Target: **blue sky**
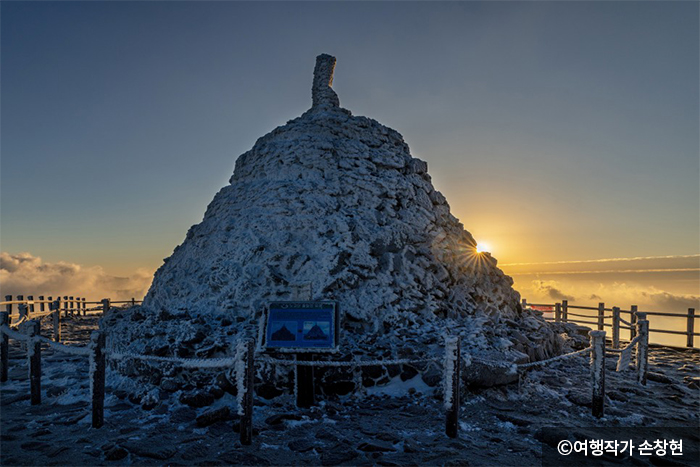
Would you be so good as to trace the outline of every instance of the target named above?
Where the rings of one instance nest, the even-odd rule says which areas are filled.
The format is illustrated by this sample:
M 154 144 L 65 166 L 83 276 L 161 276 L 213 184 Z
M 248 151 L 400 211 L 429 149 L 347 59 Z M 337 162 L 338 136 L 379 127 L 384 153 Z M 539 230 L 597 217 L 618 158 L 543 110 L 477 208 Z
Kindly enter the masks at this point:
M 0 248 L 9 253 L 29 252 L 48 262 L 67 261 L 126 275 L 138 268 L 154 269 L 182 241 L 189 226 L 200 221 L 210 199 L 229 179 L 236 157 L 250 148 L 257 138 L 308 109 L 314 56 L 326 52 L 338 57 L 334 86 L 343 106 L 358 114 L 372 117 L 404 134 L 414 156 L 427 160 L 435 186 L 446 195 L 453 212 L 476 237 L 491 244 L 493 254 L 503 263 L 698 254 L 700 250 L 700 182 L 698 147 L 698 2 L 135 2 L 1 2 L 1 126 L 2 130 Z

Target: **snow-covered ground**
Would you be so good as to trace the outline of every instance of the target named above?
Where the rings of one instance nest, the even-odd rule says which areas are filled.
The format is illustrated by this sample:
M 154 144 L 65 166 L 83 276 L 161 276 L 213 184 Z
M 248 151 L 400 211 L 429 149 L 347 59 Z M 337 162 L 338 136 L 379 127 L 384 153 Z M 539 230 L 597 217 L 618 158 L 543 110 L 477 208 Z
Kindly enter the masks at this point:
M 439 392 L 430 390 L 416 376 L 416 381 L 396 381 L 369 394 L 319 402 L 318 406 L 306 410 L 296 409 L 290 396 L 267 401 L 256 397 L 253 445 L 240 446 L 235 397 L 225 392 L 213 405 L 197 409 L 183 404 L 171 393 L 161 391 L 149 410 L 142 409 L 142 402 L 128 398 L 123 377 L 109 371 L 104 428 L 91 429 L 87 358 L 56 353 L 48 348 L 42 352 L 43 400 L 40 406 L 30 406 L 25 353 L 11 340 L 10 381 L 1 385 L 1 465 L 162 465 L 335 465 L 339 464 L 408 465 L 539 465 L 541 448 L 539 429 L 548 426 L 584 427 L 599 426 L 665 426 L 698 427 L 700 356 L 697 352 L 652 347 L 650 357 L 651 378 L 646 388 L 635 383 L 633 371 L 614 373 L 615 359 L 608 358 L 606 416 L 599 421 L 590 415 L 590 377 L 587 357 L 574 357 L 524 374 L 519 383 L 470 392 L 463 400 L 459 437 L 451 440 L 444 435 L 444 411 Z M 97 325 L 97 317 L 65 320 L 64 335 L 73 345 L 86 345 L 90 330 Z

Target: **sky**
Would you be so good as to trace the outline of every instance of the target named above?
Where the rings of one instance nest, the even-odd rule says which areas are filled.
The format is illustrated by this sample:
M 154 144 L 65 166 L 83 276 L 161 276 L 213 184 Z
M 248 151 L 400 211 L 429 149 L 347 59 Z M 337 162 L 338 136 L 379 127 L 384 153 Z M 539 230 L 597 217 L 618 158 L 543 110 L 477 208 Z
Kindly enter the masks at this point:
M 343 105 L 357 115 L 369 116 L 402 133 L 414 156 L 427 161 L 434 185 L 445 195 L 455 216 L 489 249 L 526 297 L 557 299 L 557 293 L 584 302 L 670 295 L 669 301 L 648 299 L 648 306 L 692 306 L 700 294 L 699 20 L 698 2 L 542 2 L 2 2 L 0 9 L 0 129 L 2 133 L 0 168 L 0 277 L 4 289 L 79 287 L 90 279 L 94 293 L 144 294 L 153 272 L 201 219 L 214 194 L 228 183 L 236 157 L 251 148 L 256 139 L 308 109 L 314 56 L 326 52 L 338 58 L 333 86 Z M 577 263 L 584 260 L 646 258 L 622 262 Z

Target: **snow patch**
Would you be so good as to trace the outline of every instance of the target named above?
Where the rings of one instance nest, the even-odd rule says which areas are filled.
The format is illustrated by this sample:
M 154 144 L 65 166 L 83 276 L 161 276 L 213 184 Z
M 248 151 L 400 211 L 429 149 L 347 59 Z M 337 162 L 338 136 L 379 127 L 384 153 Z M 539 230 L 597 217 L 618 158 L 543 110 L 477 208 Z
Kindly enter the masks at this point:
M 401 397 L 408 394 L 409 389 L 413 389 L 417 392 L 427 395 L 431 395 L 434 394 L 435 389 L 427 385 L 423 380 L 420 375 L 418 375 L 408 380 L 402 381 L 399 375 L 393 378 L 385 385 L 366 388 L 366 393 L 369 395 L 387 395 L 391 397 Z

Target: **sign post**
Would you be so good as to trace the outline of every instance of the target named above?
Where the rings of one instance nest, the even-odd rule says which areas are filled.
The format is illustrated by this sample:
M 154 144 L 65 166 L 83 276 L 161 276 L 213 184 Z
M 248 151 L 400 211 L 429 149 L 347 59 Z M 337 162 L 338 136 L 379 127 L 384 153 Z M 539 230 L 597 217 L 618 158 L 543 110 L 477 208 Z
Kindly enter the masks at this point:
M 274 302 L 269 304 L 265 329 L 265 339 L 264 346 L 266 350 L 287 353 L 295 353 L 297 361 L 313 361 L 314 353 L 333 352 L 337 351 L 339 334 L 339 314 L 336 302 L 324 301 L 295 301 L 291 302 Z M 313 365 L 296 365 L 296 402 L 298 407 L 308 407 L 313 405 L 315 397 Z

